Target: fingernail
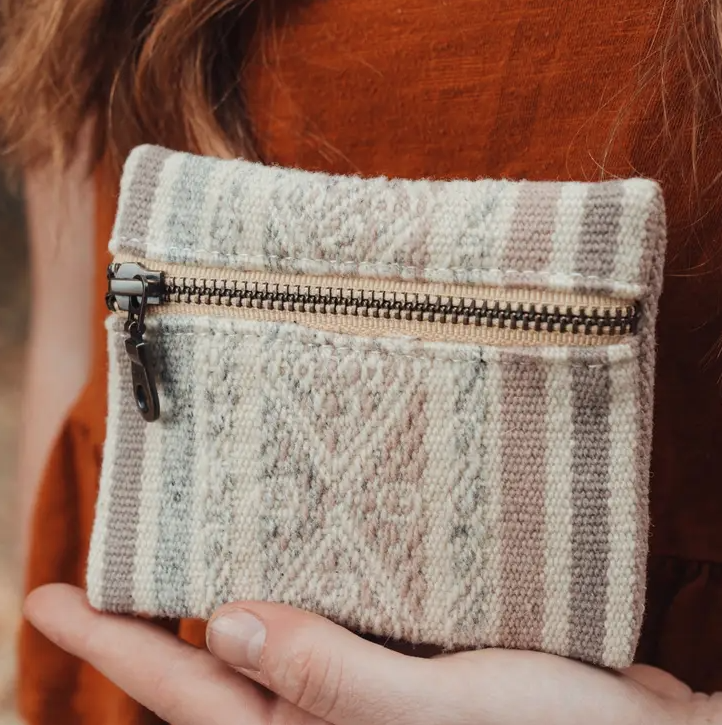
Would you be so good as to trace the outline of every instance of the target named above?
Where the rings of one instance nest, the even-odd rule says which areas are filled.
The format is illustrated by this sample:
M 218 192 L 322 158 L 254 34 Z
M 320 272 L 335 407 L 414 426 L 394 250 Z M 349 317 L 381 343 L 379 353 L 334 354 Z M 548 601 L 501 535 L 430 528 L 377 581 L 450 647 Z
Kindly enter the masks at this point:
M 262 622 L 257 618 L 248 612 L 238 610 L 218 617 L 212 620 L 208 627 L 207 646 L 214 656 L 232 666 L 249 670 L 259 671 L 262 651 L 265 643 L 266 631 Z

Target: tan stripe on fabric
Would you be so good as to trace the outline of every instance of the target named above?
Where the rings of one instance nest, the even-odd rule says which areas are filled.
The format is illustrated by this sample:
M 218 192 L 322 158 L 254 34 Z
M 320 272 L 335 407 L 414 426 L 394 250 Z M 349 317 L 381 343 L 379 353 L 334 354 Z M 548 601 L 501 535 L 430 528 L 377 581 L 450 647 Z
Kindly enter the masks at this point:
M 531 358 L 521 360 L 514 355 L 502 356 L 503 368 L 501 421 L 502 425 L 502 574 L 501 579 L 503 611 L 499 638 L 508 648 L 539 649 L 542 644 L 544 589 L 544 556 L 546 457 L 547 373 L 545 364 Z
M 150 221 L 153 214 L 153 209 L 160 177 L 166 159 L 171 155 L 170 151 L 157 147 L 151 147 L 140 154 L 132 169 L 127 170 L 131 173 L 123 179 L 123 190 L 114 237 L 120 241 L 122 247 L 139 251 L 143 251 L 146 247 Z
M 144 455 L 145 428 L 146 423 L 138 413 L 134 397 L 130 364 L 118 366 L 118 387 L 121 393 L 119 404 L 119 419 L 121 423 L 116 429 L 115 457 L 112 462 L 111 487 L 104 557 L 104 570 L 113 574 L 104 578 L 102 598 L 103 609 L 113 612 L 134 612 L 134 568 Z M 125 334 L 116 334 L 114 339 L 115 356 L 121 360 L 125 359 Z
M 573 435 L 572 498 L 573 502 L 572 537 L 572 577 L 570 597 L 570 631 L 569 654 L 573 657 L 598 662 L 602 661 L 605 633 L 607 578 L 609 551 L 609 523 L 608 508 L 610 485 L 609 475 L 610 411 L 610 381 L 608 364 L 587 364 L 581 353 L 574 353 L 572 357 Z
M 579 275 L 607 280 L 613 275 L 620 239 L 620 223 L 623 209 L 624 187 L 623 182 L 608 182 L 589 187 L 586 199 L 579 243 L 576 253 L 576 270 Z
M 570 591 L 572 567 L 572 467 L 573 451 L 571 443 L 573 439 L 572 415 L 573 409 L 572 374 L 568 364 L 568 350 L 561 348 L 555 352 L 555 363 L 548 366 L 546 434 L 545 545 L 544 549 L 545 591 L 543 650 L 564 656 L 568 652 L 569 632 Z
M 525 182 L 520 185 L 516 212 L 511 226 L 508 240 L 504 253 L 504 268 L 521 272 L 539 272 L 547 267 L 553 248 L 553 237 L 556 222 L 557 204 L 561 191 L 561 185 L 555 183 Z

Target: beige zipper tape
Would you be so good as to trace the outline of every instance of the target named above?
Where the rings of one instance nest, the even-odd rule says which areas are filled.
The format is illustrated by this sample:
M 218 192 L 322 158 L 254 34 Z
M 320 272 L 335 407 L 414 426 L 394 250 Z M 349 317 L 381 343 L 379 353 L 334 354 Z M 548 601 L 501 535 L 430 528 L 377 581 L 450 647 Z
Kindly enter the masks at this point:
M 561 307 L 614 308 L 632 305 L 635 301 L 570 291 L 546 291 L 537 289 L 496 287 L 488 285 L 476 285 L 337 276 L 320 276 L 251 271 L 241 271 L 230 268 L 216 268 L 160 262 L 129 255 L 116 255 L 113 263 L 135 262 L 155 271 L 162 271 L 167 278 L 205 280 L 232 281 L 285 286 L 315 287 L 337 289 L 354 289 L 402 294 L 413 294 L 505 302 L 557 305 Z
M 209 290 L 201 304 L 177 302 L 148 307 L 148 314 L 186 314 L 282 323 L 293 323 L 324 331 L 372 337 L 409 336 L 426 341 L 509 346 L 585 346 L 612 345 L 630 340 L 630 335 L 589 334 L 515 329 L 447 322 L 443 323 L 356 315 L 341 315 L 264 309 L 226 304 Z M 176 285 L 181 280 L 212 280 L 265 285 L 384 292 L 392 294 L 448 297 L 460 300 L 493 301 L 591 309 L 614 309 L 633 305 L 633 301 L 574 292 L 440 283 L 426 283 L 381 279 L 268 273 L 165 263 L 127 255 L 117 255 L 114 263 L 137 262 L 155 271 L 162 271 L 167 279 L 173 278 Z
M 179 314 L 243 319 L 251 321 L 301 324 L 310 328 L 336 333 L 372 337 L 411 336 L 425 341 L 485 345 L 524 346 L 593 346 L 618 344 L 630 340 L 630 336 L 562 333 L 481 326 L 447 323 L 429 322 L 324 314 L 303 313 L 211 304 L 173 303 L 149 308 L 148 315 L 161 314 Z

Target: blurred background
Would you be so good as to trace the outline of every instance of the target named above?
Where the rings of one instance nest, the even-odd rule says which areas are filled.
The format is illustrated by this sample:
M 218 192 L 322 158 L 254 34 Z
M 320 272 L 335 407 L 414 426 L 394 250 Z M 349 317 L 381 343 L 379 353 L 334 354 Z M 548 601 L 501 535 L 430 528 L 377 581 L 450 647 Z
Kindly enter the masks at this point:
M 0 507 L 0 725 L 16 725 L 20 722 L 14 714 L 14 660 L 15 638 L 20 609 L 21 576 L 18 558 L 18 532 L 16 528 L 18 500 L 15 478 L 23 364 L 29 314 L 29 273 L 25 223 L 20 191 L 12 186 L 4 175 L 0 172 L 0 493 L 2 497 Z

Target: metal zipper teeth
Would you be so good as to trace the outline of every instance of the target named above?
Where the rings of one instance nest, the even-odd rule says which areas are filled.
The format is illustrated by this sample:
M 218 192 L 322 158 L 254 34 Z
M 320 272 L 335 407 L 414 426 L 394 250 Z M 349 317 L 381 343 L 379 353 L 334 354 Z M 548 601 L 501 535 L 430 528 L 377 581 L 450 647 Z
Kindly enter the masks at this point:
M 631 335 L 636 334 L 640 313 L 635 305 L 601 308 L 574 307 L 542 303 L 481 300 L 418 293 L 276 284 L 270 283 L 176 277 L 165 277 L 161 295 L 162 304 L 174 303 L 223 306 L 293 313 L 343 316 L 457 325 L 482 326 L 514 330 L 609 336 Z
M 515 344 L 536 343 L 531 338 L 547 335 L 556 339 L 544 343 L 595 344 L 613 343 L 637 331 L 639 311 L 635 304 L 605 305 L 598 298 L 574 306 L 575 296 L 565 304 L 559 300 L 555 303 L 532 300 L 509 300 L 510 291 L 499 291 L 499 299 L 490 298 L 489 290 L 478 290 L 478 298 L 453 295 L 468 289 L 459 287 L 436 289 L 432 285 L 418 290 L 399 284 L 397 291 L 385 291 L 378 282 L 368 281 L 366 289 L 262 280 L 207 279 L 200 277 L 175 276 L 147 268 L 141 262 L 129 261 L 109 265 L 106 301 L 109 309 L 128 314 L 123 328 L 127 334 L 124 345 L 131 365 L 132 391 L 139 411 L 147 422 L 156 421 L 160 415 L 160 403 L 147 340 L 144 336 L 146 314 L 168 305 L 182 310 L 204 306 L 245 310 L 244 315 L 280 316 L 285 320 L 299 318 L 311 326 L 322 327 L 321 320 L 332 321 L 332 327 L 341 328 L 344 318 L 354 322 L 352 332 L 358 332 L 366 319 L 372 335 L 382 326 L 387 334 L 410 325 L 412 334 L 422 335 L 433 327 L 432 341 L 456 336 L 483 337 L 485 328 L 492 328 L 490 335 L 498 342 L 499 336 L 516 337 Z M 443 335 L 436 324 L 447 326 Z

